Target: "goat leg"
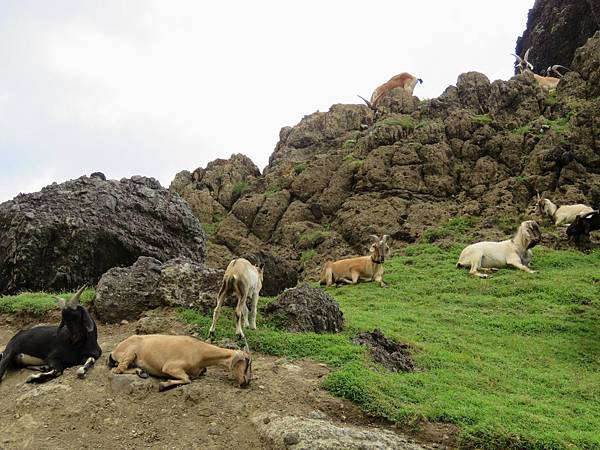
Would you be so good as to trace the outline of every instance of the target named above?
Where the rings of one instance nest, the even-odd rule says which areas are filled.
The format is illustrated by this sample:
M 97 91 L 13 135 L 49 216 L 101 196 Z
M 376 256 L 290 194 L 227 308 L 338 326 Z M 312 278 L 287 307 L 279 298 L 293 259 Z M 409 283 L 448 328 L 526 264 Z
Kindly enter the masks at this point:
M 85 377 L 87 373 L 94 365 L 96 360 L 92 357 L 89 357 L 86 361 L 84 365 L 77 370 L 77 377 L 81 379 L 85 378 Z
M 535 271 L 531 269 L 522 263 L 518 257 L 512 257 L 514 258 L 509 258 L 506 263 L 516 268 L 526 272 L 529 273 L 535 273 Z
M 161 392 L 175 386 L 186 384 L 189 384 L 191 381 L 187 373 L 180 366 L 173 363 L 166 363 L 162 368 L 162 372 L 167 375 L 169 375 L 175 379 L 170 379 L 164 382 L 159 383 L 159 392 Z
M 51 379 L 55 378 L 60 375 L 61 375 L 62 371 L 60 372 L 53 368 L 47 372 L 44 372 L 37 374 L 32 375 L 27 378 L 26 383 L 42 383 Z

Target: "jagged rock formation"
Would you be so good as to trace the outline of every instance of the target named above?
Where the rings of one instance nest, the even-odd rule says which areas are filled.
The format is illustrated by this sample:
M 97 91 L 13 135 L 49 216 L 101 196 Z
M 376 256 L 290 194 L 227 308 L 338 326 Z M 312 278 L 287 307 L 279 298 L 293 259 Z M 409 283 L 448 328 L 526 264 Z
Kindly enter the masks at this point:
M 523 55 L 527 49 L 531 47 L 530 61 L 534 66 L 536 73 L 540 73 L 551 65 L 558 64 L 569 67 L 573 59 L 576 49 L 585 44 L 588 38 L 600 29 L 600 0 L 536 0 L 533 8 L 529 11 L 527 27 L 522 37 L 518 38 L 516 48 L 516 54 Z
M 341 331 L 343 326 L 343 313 L 338 304 L 328 293 L 321 289 L 313 288 L 306 285 L 284 291 L 277 300 L 267 305 L 263 312 L 278 323 L 279 327 L 288 331 L 297 332 L 335 333 Z
M 327 112 L 318 112 L 305 117 L 297 126 L 283 128 L 277 145 L 264 174 L 248 184 L 248 190 L 234 203 L 226 215 L 213 223 L 214 231 L 211 240 L 231 256 L 265 249 L 294 263 L 307 276 L 315 279 L 322 261 L 367 252 L 370 234 L 389 234 L 395 240 L 410 242 L 420 238 L 424 230 L 456 216 L 476 217 L 483 237 L 501 237 L 511 232 L 532 209 L 535 191 L 544 192 L 558 204 L 581 202 L 600 205 L 600 106 L 597 98 L 600 94 L 600 35 L 596 35 L 576 53 L 572 66 L 575 71 L 564 77 L 555 93 L 544 93 L 530 74 L 518 75 L 509 80 L 490 81 L 485 75 L 474 72 L 465 73 L 438 98 L 421 102 L 400 90 L 392 91 L 385 103 L 384 113 L 376 116 L 364 105 L 335 105 Z M 194 186 L 174 184 L 170 187 L 188 198 Z
M 165 260 L 180 256 L 186 256 L 198 262 L 203 261 L 205 254 L 205 235 L 200 224 L 186 203 L 178 196 L 161 187 L 157 180 L 138 176 L 118 181 L 105 179 L 104 174 L 96 173 L 91 176 L 48 186 L 36 193 L 19 195 L 12 200 L 0 205 L 0 293 L 10 293 L 22 290 L 73 290 L 85 283 L 95 284 L 104 272 L 113 267 L 132 265 L 141 254 Z
M 178 258 L 162 263 L 157 259 L 149 257 L 140 257 L 132 266 L 125 268 L 120 267 L 111 269 L 104 274 L 97 285 L 93 308 L 100 321 L 114 323 L 123 320 L 137 320 L 144 311 L 163 306 L 178 307 L 192 307 L 207 312 L 214 307 L 216 294 L 219 290 L 224 271 L 210 268 L 185 258 Z

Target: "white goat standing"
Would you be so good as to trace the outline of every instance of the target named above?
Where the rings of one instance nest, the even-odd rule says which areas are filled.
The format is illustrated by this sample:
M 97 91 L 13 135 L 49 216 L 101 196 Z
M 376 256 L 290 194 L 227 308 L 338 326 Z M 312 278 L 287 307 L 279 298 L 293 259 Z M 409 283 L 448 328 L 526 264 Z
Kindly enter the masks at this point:
M 553 221 L 556 226 L 567 225 L 573 222 L 577 216 L 587 214 L 594 211 L 593 208 L 583 204 L 565 205 L 559 207 L 551 201 L 538 193 L 537 196 L 537 202 L 536 207 L 539 214 L 549 216 Z
M 488 275 L 481 273 L 480 270 L 503 268 L 508 265 L 512 266 L 529 273 L 535 273 L 528 267 L 533 255 L 530 249 L 538 243 L 541 239 L 541 234 L 539 226 L 535 221 L 529 220 L 522 223 L 514 237 L 505 241 L 497 242 L 484 241 L 467 246 L 460 254 L 456 267 L 469 267 L 471 276 L 472 275 L 487 279 Z
M 236 317 L 236 334 L 245 340 L 245 337 L 242 327 L 242 317 L 244 322 L 243 325 L 252 329 L 256 329 L 257 304 L 263 280 L 263 267 L 256 267 L 247 260 L 243 258 L 237 258 L 230 262 L 224 274 L 222 285 L 219 292 L 215 309 L 213 313 L 213 319 L 209 333 L 209 337 L 213 337 L 222 303 L 228 295 L 236 294 L 237 300 L 237 304 L 235 309 Z M 246 303 L 248 298 L 252 299 L 250 315 L 250 322 L 248 319 L 249 312 Z

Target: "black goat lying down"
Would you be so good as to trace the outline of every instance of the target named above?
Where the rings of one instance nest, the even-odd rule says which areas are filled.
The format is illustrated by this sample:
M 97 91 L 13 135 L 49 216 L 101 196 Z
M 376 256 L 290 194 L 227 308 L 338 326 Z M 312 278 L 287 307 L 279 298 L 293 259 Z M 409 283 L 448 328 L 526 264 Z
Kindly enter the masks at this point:
M 600 230 L 600 213 L 598 210 L 594 210 L 585 214 L 581 214 L 575 217 L 575 219 L 572 224 L 568 227 L 566 232 L 569 237 L 573 239 L 578 243 L 589 242 L 589 235 L 591 231 Z
M 79 304 L 80 296 L 86 286 L 78 290 L 68 302 L 58 297 L 59 305 L 62 310 L 62 318 L 59 326 L 38 326 L 27 330 L 23 330 L 14 335 L 8 343 L 0 359 L 0 383 L 7 369 L 14 367 L 43 366 L 37 369 L 42 373 L 32 375 L 27 379 L 27 383 L 43 382 L 61 375 L 65 368 L 80 364 L 84 365 L 76 371 L 79 378 L 84 378 L 87 372 L 94 364 L 102 352 L 97 343 L 97 326 L 85 308 Z

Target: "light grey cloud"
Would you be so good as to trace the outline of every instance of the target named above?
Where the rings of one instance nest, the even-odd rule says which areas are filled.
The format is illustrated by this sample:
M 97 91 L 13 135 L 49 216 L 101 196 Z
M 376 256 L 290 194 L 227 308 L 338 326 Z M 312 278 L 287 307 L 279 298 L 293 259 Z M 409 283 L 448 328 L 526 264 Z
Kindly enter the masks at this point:
M 52 181 L 61 181 L 99 170 L 111 178 L 142 174 L 155 177 L 167 186 L 177 171 L 203 166 L 213 159 L 240 152 L 249 155 L 261 169 L 265 166 L 278 138 L 279 129 L 316 110 L 326 111 L 332 103 L 358 103 L 357 95 L 369 96 L 373 88 L 401 70 L 412 72 L 426 81 L 414 91 L 421 98 L 436 97 L 464 71 L 479 70 L 493 79 L 512 76 L 512 59 L 516 38 L 523 30 L 531 1 L 509 0 L 502 2 L 423 0 L 419 2 L 299 1 L 216 2 L 176 1 L 74 1 L 13 0 L 0 3 L 0 182 L 0 202 L 22 192 L 37 190 Z

